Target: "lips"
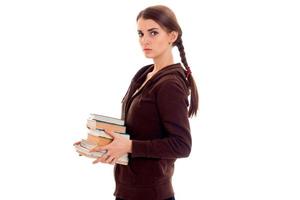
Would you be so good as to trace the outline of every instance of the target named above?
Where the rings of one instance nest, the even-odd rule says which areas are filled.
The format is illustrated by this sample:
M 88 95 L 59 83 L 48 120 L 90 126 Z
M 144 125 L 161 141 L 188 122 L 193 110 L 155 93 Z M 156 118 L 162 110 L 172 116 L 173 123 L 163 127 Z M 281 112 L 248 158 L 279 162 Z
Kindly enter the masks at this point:
M 146 48 L 142 49 L 145 51 L 149 51 L 153 49 Z

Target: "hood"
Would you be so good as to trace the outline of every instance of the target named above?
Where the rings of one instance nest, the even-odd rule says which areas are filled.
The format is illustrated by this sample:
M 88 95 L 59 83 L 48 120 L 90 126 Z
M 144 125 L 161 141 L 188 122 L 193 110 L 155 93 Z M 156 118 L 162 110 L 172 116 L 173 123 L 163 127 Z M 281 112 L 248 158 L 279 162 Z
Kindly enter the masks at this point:
M 133 78 L 129 87 L 125 95 L 122 100 L 122 114 L 121 118 L 125 120 L 125 113 L 128 109 L 130 104 L 130 102 L 133 98 L 133 96 L 132 96 L 136 90 L 137 89 L 142 85 L 148 73 L 153 70 L 154 66 L 155 65 L 151 64 L 143 67 L 137 72 Z M 182 82 L 185 83 L 187 92 L 188 92 L 188 83 L 186 78 L 185 71 L 180 63 L 176 63 L 176 64 L 169 65 L 160 70 L 149 79 L 147 83 L 144 87 L 149 87 L 160 80 L 163 77 L 169 75 L 176 75 L 176 77 L 179 77 Z

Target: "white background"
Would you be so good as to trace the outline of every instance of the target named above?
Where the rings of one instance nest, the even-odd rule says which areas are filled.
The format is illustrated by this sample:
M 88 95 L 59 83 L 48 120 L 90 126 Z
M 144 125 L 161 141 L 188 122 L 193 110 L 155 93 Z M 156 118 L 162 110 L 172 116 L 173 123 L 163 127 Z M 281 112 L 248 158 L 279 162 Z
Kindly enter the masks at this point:
M 100 164 L 93 165 L 91 160 L 76 155 L 72 143 L 86 136 L 85 122 L 90 112 L 119 117 L 122 98 L 134 73 L 141 67 L 153 61 L 145 59 L 139 46 L 135 19 L 138 12 L 149 5 L 164 4 L 173 9 L 183 30 L 183 39 L 187 58 L 197 83 L 200 97 L 200 108 L 198 116 L 191 121 L 193 140 L 193 148 L 190 158 L 178 159 L 173 181 L 177 200 L 197 199 L 206 200 L 217 200 L 228 199 L 233 200 L 300 199 L 300 126 L 300 81 L 299 77 L 300 33 L 300 8 L 295 1 L 271 1 L 263 0 L 241 1 L 235 0 L 223 1 L 219 0 L 199 1 L 108 1 L 104 3 L 99 1 L 58 0 L 46 1 L 0 1 L 0 132 L 1 140 L 0 175 L 1 199 L 101 199 L 108 200 L 113 199 L 114 183 L 112 166 Z M 179 61 L 177 49 L 174 48 L 175 59 Z

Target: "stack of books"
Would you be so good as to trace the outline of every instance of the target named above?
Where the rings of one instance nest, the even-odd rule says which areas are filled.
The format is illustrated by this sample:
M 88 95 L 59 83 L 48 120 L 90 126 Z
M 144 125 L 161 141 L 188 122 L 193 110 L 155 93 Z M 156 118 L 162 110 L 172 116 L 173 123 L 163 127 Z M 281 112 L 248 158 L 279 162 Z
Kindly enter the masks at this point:
M 129 135 L 127 134 L 126 133 L 126 128 L 124 124 L 124 120 L 119 119 L 102 115 L 94 114 L 90 114 L 90 116 L 87 121 L 87 126 L 88 130 L 87 139 L 82 139 L 79 144 L 74 145 L 77 152 L 81 155 L 83 155 L 92 158 L 98 158 L 105 154 L 106 152 L 105 150 L 101 151 L 93 152 L 88 152 L 92 149 L 98 146 L 103 146 L 108 144 L 112 142 L 113 138 L 104 131 L 105 130 L 109 130 L 119 134 L 129 139 Z M 125 154 L 116 161 L 116 163 L 124 165 L 128 165 L 128 154 Z

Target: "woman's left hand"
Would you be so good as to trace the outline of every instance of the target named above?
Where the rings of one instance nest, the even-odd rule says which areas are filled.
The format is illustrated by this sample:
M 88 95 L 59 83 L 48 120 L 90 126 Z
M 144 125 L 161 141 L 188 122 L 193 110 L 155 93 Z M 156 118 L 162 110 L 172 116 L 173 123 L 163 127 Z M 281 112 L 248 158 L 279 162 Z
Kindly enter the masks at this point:
M 104 146 L 100 146 L 96 147 L 89 152 L 92 152 L 106 150 L 108 151 L 102 156 L 94 161 L 93 160 L 93 164 L 95 164 L 99 162 L 113 164 L 115 164 L 118 159 L 119 158 L 125 154 L 127 153 L 131 153 L 132 143 L 132 141 L 128 139 L 117 133 L 112 132 L 114 131 L 105 130 L 105 132 L 113 138 L 113 141 L 109 144 Z

